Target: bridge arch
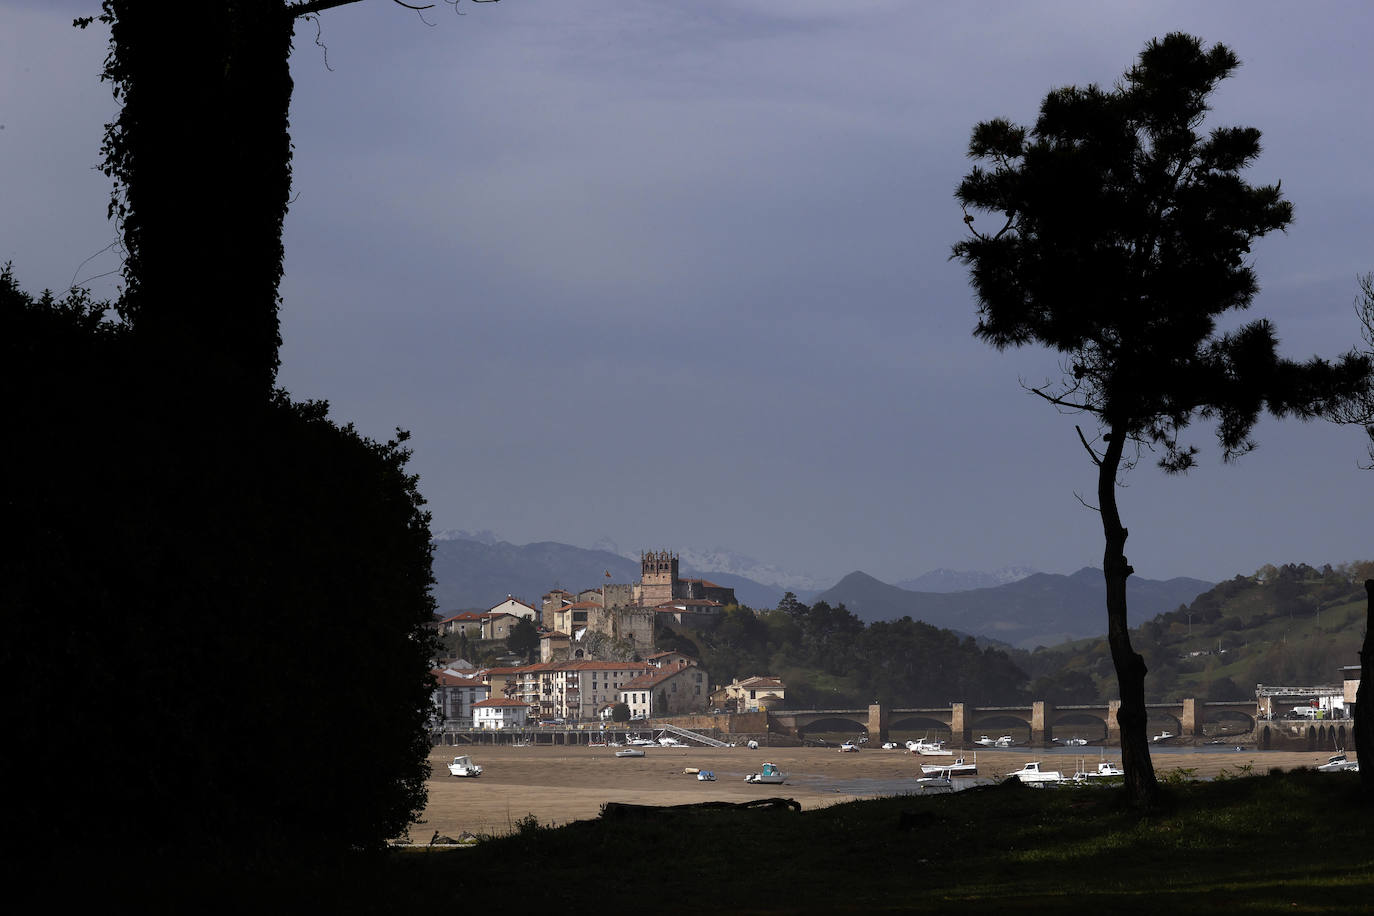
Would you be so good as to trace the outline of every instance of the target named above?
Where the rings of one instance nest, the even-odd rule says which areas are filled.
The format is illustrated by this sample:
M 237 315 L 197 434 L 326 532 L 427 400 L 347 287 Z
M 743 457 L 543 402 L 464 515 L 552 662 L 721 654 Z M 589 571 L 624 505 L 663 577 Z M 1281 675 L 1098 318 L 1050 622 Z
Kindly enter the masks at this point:
M 1176 736 L 1182 735 L 1184 730 L 1181 717 L 1171 712 L 1155 708 L 1147 708 L 1148 719 L 1147 728 L 1151 738 L 1166 731 Z
M 1031 724 L 1028 718 L 1003 712 L 996 712 L 974 718 L 970 725 L 970 733 L 995 739 L 1008 733 L 1016 743 L 1028 743 L 1031 735 Z
M 1210 737 L 1223 737 L 1231 735 L 1250 734 L 1256 730 L 1258 723 L 1253 715 L 1234 708 L 1206 709 L 1206 717 L 1203 728 L 1203 733 Z
M 1108 723 L 1104 717 L 1086 712 L 1062 712 L 1054 718 L 1050 724 L 1055 738 L 1060 739 L 1076 737 L 1084 737 L 1091 741 L 1105 741 L 1108 737 Z
M 804 739 L 809 735 L 818 733 L 851 735 L 868 733 L 868 722 L 841 715 L 834 715 L 798 724 L 796 728 L 797 738 Z
M 894 739 L 929 735 L 939 738 L 948 739 L 952 736 L 949 722 L 917 713 L 894 714 L 888 726 L 889 737 Z

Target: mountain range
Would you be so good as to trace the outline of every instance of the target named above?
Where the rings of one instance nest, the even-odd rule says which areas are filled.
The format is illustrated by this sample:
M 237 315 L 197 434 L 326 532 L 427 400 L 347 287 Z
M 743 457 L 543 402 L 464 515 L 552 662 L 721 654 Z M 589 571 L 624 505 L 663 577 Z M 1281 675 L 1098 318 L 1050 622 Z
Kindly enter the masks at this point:
M 933 625 L 1028 649 L 1102 634 L 1106 631 L 1105 584 L 1101 570 L 1086 567 L 1070 575 L 1036 573 L 1005 585 L 949 593 L 917 592 L 886 584 L 862 572 L 852 573 L 816 598 L 834 605 L 841 603 L 864 622 L 892 620 L 907 616 Z M 1128 581 L 1128 600 L 1133 620 L 1145 620 L 1188 603 L 1212 587 L 1212 583 L 1190 578 L 1178 578 L 1162 581 L 1132 577 Z
M 963 573 L 940 569 L 902 584 L 923 586 L 922 591 L 888 584 L 861 572 L 853 572 L 825 591 L 798 590 L 798 597 L 809 604 L 821 599 L 833 605 L 842 603 L 865 623 L 909 617 L 986 639 L 1029 648 L 1105 633 L 1105 589 L 1101 572 L 1087 567 L 1067 577 L 1013 568 L 995 573 Z M 638 581 L 640 564 L 613 549 L 588 549 L 549 541 L 516 546 L 485 532 L 442 532 L 434 541 L 435 596 L 441 613 L 488 609 L 511 595 L 537 607 L 540 597 L 556 586 L 575 592 L 608 582 L 625 583 Z M 1134 620 L 1145 619 L 1187 603 L 1211 587 L 1211 583 L 1181 577 L 1163 582 L 1132 577 L 1127 588 Z M 686 560 L 693 553 L 680 551 L 682 576 L 703 578 L 734 589 L 740 603 L 759 609 L 775 607 L 786 589 L 725 570 L 700 570 Z M 1004 583 L 956 590 L 964 584 L 998 582 Z M 720 552 L 706 552 L 721 560 Z

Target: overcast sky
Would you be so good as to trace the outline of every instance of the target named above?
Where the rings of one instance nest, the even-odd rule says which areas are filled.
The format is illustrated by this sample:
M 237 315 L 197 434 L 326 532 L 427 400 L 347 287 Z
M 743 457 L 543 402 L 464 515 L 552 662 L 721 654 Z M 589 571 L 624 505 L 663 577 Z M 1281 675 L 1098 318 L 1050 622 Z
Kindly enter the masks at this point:
M 953 198 L 973 123 L 996 115 L 1030 123 L 1046 90 L 1068 84 L 1113 83 L 1149 39 L 1179 29 L 1234 48 L 1244 65 L 1214 98 L 1213 123 L 1258 126 L 1266 148 L 1250 180 L 1279 181 L 1297 211 L 1294 227 L 1252 251 L 1262 288 L 1250 314 L 1274 319 L 1289 357 L 1334 356 L 1359 342 L 1352 306 L 1358 274 L 1374 269 L 1373 6 L 1367 3 L 919 3 L 878 0 L 725 0 L 688 4 L 623 0 L 518 0 L 437 8 L 424 20 L 386 0 L 367 0 L 323 15 L 320 25 L 298 24 L 293 66 L 294 198 L 287 221 L 281 382 L 297 397 L 328 399 L 334 416 L 379 439 L 406 427 L 436 529 L 490 529 L 507 541 L 615 542 L 622 548 L 724 548 L 825 580 L 859 569 L 891 582 L 939 567 L 983 571 L 1018 563 L 1057 573 L 1101 563 L 1100 521 L 1074 495 L 1092 496 L 1096 479 L 1072 425 L 1019 387 L 1057 377 L 1058 357 L 1041 349 L 999 354 L 971 337 L 976 312 L 964 269 L 948 257 L 964 226 Z M 1374 472 L 1358 470 L 1365 446 L 1358 429 L 1266 420 L 1258 429 L 1259 451 L 1223 467 L 1208 426 L 1194 427 L 1204 463 L 1185 478 L 1165 477 L 1146 456 L 1120 496 L 1130 558 L 1139 576 L 1223 579 L 1270 562 L 1336 563 L 1373 557 Z M 98 0 L 0 0 L 0 253 L 30 291 L 82 282 L 109 296 L 117 280 L 116 230 L 105 218 L 109 182 L 95 170 L 102 125 L 116 109 L 99 76 L 108 32 L 72 29 L 72 16 L 98 12 Z M 223 268 L 205 251 L 205 282 Z

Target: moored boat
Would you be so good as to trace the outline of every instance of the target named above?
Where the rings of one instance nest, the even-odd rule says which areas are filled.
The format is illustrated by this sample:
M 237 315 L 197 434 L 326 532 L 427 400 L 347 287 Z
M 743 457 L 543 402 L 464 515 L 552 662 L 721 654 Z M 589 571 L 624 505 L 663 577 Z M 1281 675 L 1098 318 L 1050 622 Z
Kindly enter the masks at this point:
M 448 766 L 451 775 L 457 777 L 476 777 L 481 775 L 483 768 L 473 762 L 470 756 L 456 756 Z
M 943 773 L 950 776 L 969 777 L 977 775 L 976 754 L 974 760 L 971 764 L 962 756 L 955 759 L 952 763 L 932 764 L 921 764 L 922 773 L 929 776 Z
M 924 756 L 953 756 L 953 752 L 945 749 L 943 740 L 931 740 L 924 738 L 905 742 L 908 748 L 912 753 Z
M 1358 771 L 1358 761 L 1350 761 L 1343 749 L 1328 758 L 1327 762 L 1316 767 L 1319 772 L 1329 772 Z
M 1075 782 L 1083 783 L 1091 780 L 1118 777 L 1124 777 L 1124 770 L 1111 761 L 1101 759 L 1094 770 L 1087 770 L 1080 759 L 1078 771 L 1072 777 Z
M 758 784 L 782 784 L 787 776 L 779 769 L 777 765 L 770 762 L 764 762 L 759 773 L 751 773 L 744 778 L 746 782 Z
M 1027 763 L 1019 770 L 1006 774 L 1008 778 L 1014 777 L 1026 784 L 1055 784 L 1065 781 L 1061 771 L 1042 770 L 1039 760 Z
M 614 756 L 621 758 L 644 757 L 645 753 L 640 747 L 627 747 L 616 751 Z

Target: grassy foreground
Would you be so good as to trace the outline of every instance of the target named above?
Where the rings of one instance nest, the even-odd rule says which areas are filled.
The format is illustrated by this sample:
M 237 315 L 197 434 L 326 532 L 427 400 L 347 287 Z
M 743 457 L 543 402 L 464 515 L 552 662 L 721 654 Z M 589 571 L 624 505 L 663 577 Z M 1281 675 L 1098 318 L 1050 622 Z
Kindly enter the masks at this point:
M 414 848 L 342 862 L 291 866 L 279 859 L 244 869 L 224 865 L 186 871 L 144 884 L 140 902 L 147 910 L 179 909 L 189 894 L 200 911 L 256 909 L 349 912 L 542 912 L 572 909 L 773 913 L 874 910 L 939 912 L 1374 913 L 1374 808 L 1359 793 L 1357 775 L 1297 771 L 1208 782 L 1169 782 L 1160 809 L 1144 817 L 1123 804 L 1119 788 L 1037 790 L 1010 783 L 952 794 L 896 797 L 837 805 L 810 811 L 655 811 L 651 817 L 583 822 L 547 829 L 526 821 L 517 833 L 468 848 Z

